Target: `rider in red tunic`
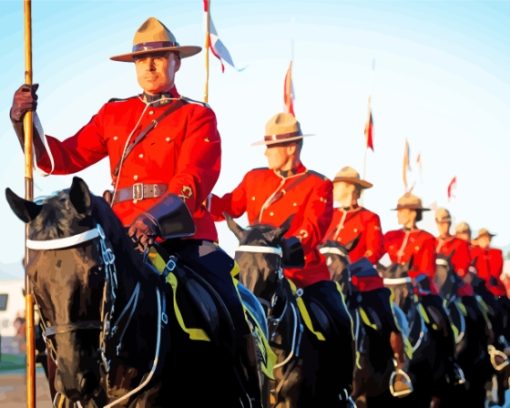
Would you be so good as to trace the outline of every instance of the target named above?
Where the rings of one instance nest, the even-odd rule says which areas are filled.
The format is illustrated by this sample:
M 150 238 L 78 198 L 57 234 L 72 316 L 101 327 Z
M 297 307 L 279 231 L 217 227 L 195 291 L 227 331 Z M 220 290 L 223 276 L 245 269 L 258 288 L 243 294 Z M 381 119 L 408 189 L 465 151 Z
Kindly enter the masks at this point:
M 495 234 L 491 233 L 487 228 L 481 228 L 475 241 L 477 245 L 472 247 L 471 254 L 473 260 L 472 264 L 476 271 L 477 277 L 481 279 L 484 284 L 478 286 L 477 292 L 489 306 L 491 313 L 490 315 L 497 338 L 495 343 L 495 347 L 500 350 L 504 350 L 510 355 L 510 326 L 509 322 L 510 310 L 510 301 L 507 297 L 505 287 L 501 280 L 501 276 L 503 267 L 503 255 L 501 250 L 490 246 L 492 239 Z
M 413 281 L 422 303 L 437 328 L 436 330 L 444 336 L 444 352 L 448 356 L 447 379 L 451 384 L 460 384 L 465 381 L 463 373 L 455 361 L 454 354 L 454 337 L 447 313 L 433 281 L 436 266 L 435 261 L 436 256 L 435 247 L 436 241 L 433 235 L 417 227 L 417 222 L 421 221 L 423 212 L 430 210 L 423 207 L 421 199 L 411 193 L 407 193 L 398 200 L 396 210 L 399 224 L 403 226 L 401 230 L 388 231 L 384 236 L 384 246 L 393 263 L 409 266 L 409 275 Z
M 134 63 L 139 84 L 143 90 L 141 94 L 124 99 L 113 99 L 104 104 L 88 123 L 75 134 L 63 140 L 44 134 L 38 118 L 34 113 L 34 145 L 37 167 L 47 174 L 71 174 L 86 168 L 105 158 L 109 158 L 113 193 L 107 195 L 114 211 L 126 227 L 140 250 L 144 250 L 158 238 L 169 251 L 176 251 L 220 294 L 232 316 L 236 329 L 240 361 L 244 360 L 244 367 L 235 368 L 238 373 L 252 372 L 251 379 L 246 378 L 241 388 L 251 388 L 252 398 L 259 399 L 258 390 L 252 389 L 258 377 L 255 367 L 248 362 L 254 359 L 246 352 L 250 347 L 254 353 L 252 340 L 241 303 L 230 275 L 234 261 L 215 244 L 217 234 L 212 217 L 203 203 L 218 179 L 221 161 L 221 142 L 214 113 L 208 105 L 180 96 L 173 80 L 181 65 L 181 59 L 198 53 L 202 49 L 197 46 L 180 46 L 169 29 L 156 18 L 151 17 L 144 22 L 135 33 L 132 52 L 111 57 L 115 61 Z M 195 232 L 192 237 L 175 242 L 162 240 L 162 231 L 169 219 L 168 208 L 176 208 L 176 202 L 185 204 L 191 213 L 195 224 Z M 30 110 L 35 111 L 37 101 L 36 86 L 23 85 L 15 93 L 10 116 L 23 148 L 23 115 Z
M 351 281 L 355 289 L 359 292 L 360 302 L 375 311 L 385 326 L 391 331 L 390 342 L 396 361 L 395 374 L 391 388 L 396 395 L 401 396 L 408 395 L 413 389 L 410 379 L 406 372 L 408 368 L 408 362 L 405 351 L 405 340 L 394 316 L 393 308 L 390 297 L 391 291 L 384 287 L 383 280 L 374 267 L 384 253 L 383 238 L 379 216 L 373 212 L 359 205 L 358 201 L 364 189 L 372 188 L 372 183 L 362 179 L 355 169 L 347 166 L 342 168 L 336 175 L 333 181 L 333 193 L 334 201 L 340 205 L 334 209 L 332 221 L 323 241 L 335 241 L 348 248 L 351 265 Z
M 344 167 L 338 172 L 333 181 L 334 185 L 333 194 L 335 202 L 340 204 L 333 212 L 333 218 L 325 236 L 325 240 L 331 240 L 336 241 L 346 246 L 352 243 L 353 245 L 349 252 L 350 261 L 353 263 L 365 256 L 369 260 L 375 265 L 384 253 L 383 238 L 379 216 L 375 213 L 359 205 L 358 201 L 363 190 L 372 187 L 372 184 L 360 178 L 359 173 L 354 169 L 350 167 Z
M 469 243 L 450 234 L 451 222 L 451 216 L 448 210 L 444 208 L 440 208 L 436 210 L 435 217 L 439 235 L 436 239 L 436 252 L 450 258 L 450 261 L 455 272 L 463 281 L 457 292 L 458 296 L 474 296 L 474 292 L 471 283 L 472 276 L 469 272 L 469 267 L 471 263 L 471 257 Z
M 487 230 L 488 229 L 482 228 L 475 239 L 477 245 L 473 246 L 471 253 L 474 262 L 473 265 L 477 272 L 478 277 L 482 279 L 492 294 L 496 297 L 506 296 L 505 286 L 501 280 L 501 275 L 503 271 L 503 255 L 501 250 L 489 246 L 494 235 Z
M 301 247 L 304 254 L 304 266 L 300 268 L 284 268 L 284 274 L 298 286 L 304 288 L 303 298 L 310 297 L 322 304 L 329 310 L 336 326 L 344 333 L 351 328 L 351 321 L 342 298 L 335 284 L 329 278 L 329 272 L 324 259 L 317 247 L 321 242 L 331 220 L 332 212 L 332 183 L 324 176 L 306 168 L 302 163 L 300 158 L 304 135 L 296 118 L 291 113 L 278 113 L 267 122 L 264 140 L 255 144 L 264 144 L 268 167 L 250 170 L 244 177 L 240 184 L 231 192 L 220 197 L 213 195 L 210 201 L 211 212 L 218 221 L 222 220 L 224 211 L 235 218 L 247 213 L 249 224 L 267 224 L 277 228 L 292 215 L 291 226 L 285 235 L 286 239 L 285 247 Z M 341 364 L 353 364 L 354 358 L 347 350 L 342 350 Z M 349 388 L 352 381 L 352 369 L 350 378 L 344 378 L 341 382 Z

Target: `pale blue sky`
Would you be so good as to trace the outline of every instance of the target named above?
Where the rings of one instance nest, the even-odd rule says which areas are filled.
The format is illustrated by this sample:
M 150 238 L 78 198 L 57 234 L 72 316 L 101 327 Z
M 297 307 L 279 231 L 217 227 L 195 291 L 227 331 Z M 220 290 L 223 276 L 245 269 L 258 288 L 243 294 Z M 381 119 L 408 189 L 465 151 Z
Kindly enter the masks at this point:
M 510 1 L 328 1 L 212 0 L 212 15 L 219 34 L 237 64 L 248 68 L 239 73 L 227 68 L 223 75 L 216 60 L 211 59 L 210 103 L 217 115 L 223 142 L 223 168 L 214 192 L 222 194 L 234 188 L 248 169 L 266 165 L 262 147 L 250 147 L 250 143 L 262 137 L 266 120 L 282 108 L 283 81 L 294 39 L 294 60 L 295 111 L 304 131 L 317 135 L 306 139 L 303 160 L 306 166 L 331 177 L 345 164 L 363 170 L 364 129 L 368 96 L 372 94 L 375 152 L 367 155 L 366 178 L 376 185 L 364 197 L 364 205 L 380 214 L 384 230 L 397 228 L 395 212 L 390 211 L 403 191 L 401 171 L 405 137 L 410 141 L 412 158 L 420 151 L 423 159 L 423 177 L 414 188 L 427 205 L 433 202 L 450 207 L 455 221 L 468 220 L 475 230 L 484 226 L 497 233 L 493 243 L 498 247 L 510 243 L 510 220 L 507 212 L 510 134 Z M 148 16 L 155 16 L 169 26 L 181 44 L 204 45 L 202 1 L 53 1 L 33 0 L 34 81 L 40 83 L 38 111 L 46 132 L 61 138 L 75 133 L 110 97 L 126 97 L 139 92 L 132 64 L 109 61 L 109 56 L 129 51 L 135 30 Z M 9 186 L 22 196 L 24 171 L 22 155 L 7 116 L 14 91 L 24 80 L 22 0 L 0 0 L 0 40 L 3 64 L 0 85 L 1 190 Z M 15 262 L 22 258 L 24 225 L 14 217 L 2 197 L 0 211 L 4 225 L 0 262 Z M 203 98 L 204 54 L 185 60 L 177 77 L 179 91 L 197 100 Z M 80 174 L 98 195 L 110 184 L 106 161 Z M 35 177 L 37 196 L 70 186 L 71 176 Z M 231 254 L 236 241 L 223 224 L 218 224 L 221 242 Z M 458 179 L 457 198 L 448 204 L 445 187 L 455 174 Z M 430 214 L 422 225 L 436 234 Z

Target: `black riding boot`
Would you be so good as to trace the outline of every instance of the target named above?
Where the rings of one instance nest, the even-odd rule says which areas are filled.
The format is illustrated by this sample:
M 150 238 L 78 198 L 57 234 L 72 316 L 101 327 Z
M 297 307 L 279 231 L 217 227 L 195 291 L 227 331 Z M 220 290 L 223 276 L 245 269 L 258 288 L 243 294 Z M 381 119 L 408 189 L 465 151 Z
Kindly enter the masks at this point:
M 455 357 L 455 339 L 448 315 L 443 305 L 442 300 L 438 295 L 427 295 L 422 297 L 422 301 L 432 322 L 432 327 L 435 332 L 440 333 L 443 337 L 444 351 L 447 356 L 446 365 L 446 372 L 445 376 L 448 383 L 452 385 L 461 385 L 465 383 L 465 378 L 464 373 L 460 366 L 457 363 Z

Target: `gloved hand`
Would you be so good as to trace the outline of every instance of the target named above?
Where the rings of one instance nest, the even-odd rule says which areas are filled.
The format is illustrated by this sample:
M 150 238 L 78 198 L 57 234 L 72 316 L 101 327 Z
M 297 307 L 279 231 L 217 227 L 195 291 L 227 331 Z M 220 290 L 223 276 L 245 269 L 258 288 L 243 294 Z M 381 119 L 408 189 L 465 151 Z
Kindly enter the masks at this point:
M 298 238 L 295 237 L 283 238 L 280 244 L 282 249 L 282 262 L 284 267 L 292 267 L 296 268 L 303 267 L 305 262 L 304 257 L 304 252 L 301 243 Z
M 29 85 L 25 84 L 18 88 L 14 94 L 12 106 L 10 112 L 10 117 L 13 122 L 21 122 L 26 112 L 31 111 L 35 111 L 37 106 L 37 101 L 38 97 L 36 93 L 39 85 L 37 84 Z
M 130 226 L 128 230 L 128 235 L 135 244 L 135 248 L 141 252 L 143 252 L 149 248 L 153 244 L 156 237 L 160 235 L 159 225 L 157 221 L 153 216 L 148 213 L 143 213 L 136 218 Z

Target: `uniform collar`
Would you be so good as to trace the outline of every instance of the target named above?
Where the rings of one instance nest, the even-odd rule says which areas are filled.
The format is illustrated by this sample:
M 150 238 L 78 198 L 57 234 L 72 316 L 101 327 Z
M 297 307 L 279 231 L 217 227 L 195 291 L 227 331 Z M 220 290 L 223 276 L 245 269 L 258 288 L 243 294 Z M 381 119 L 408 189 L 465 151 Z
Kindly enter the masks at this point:
M 143 93 L 139 96 L 142 101 L 146 104 L 150 105 L 154 107 L 163 106 L 167 104 L 171 101 L 180 98 L 180 95 L 177 90 L 175 86 L 167 92 L 160 93 L 155 95 L 151 95 Z
M 359 204 L 355 204 L 347 207 L 339 207 L 339 210 L 347 212 L 351 211 L 355 211 L 361 209 L 361 206 Z
M 306 169 L 301 162 L 299 165 L 294 168 L 290 170 L 280 171 L 275 171 L 276 174 L 280 177 L 284 179 L 300 174 L 305 172 L 307 170 Z

